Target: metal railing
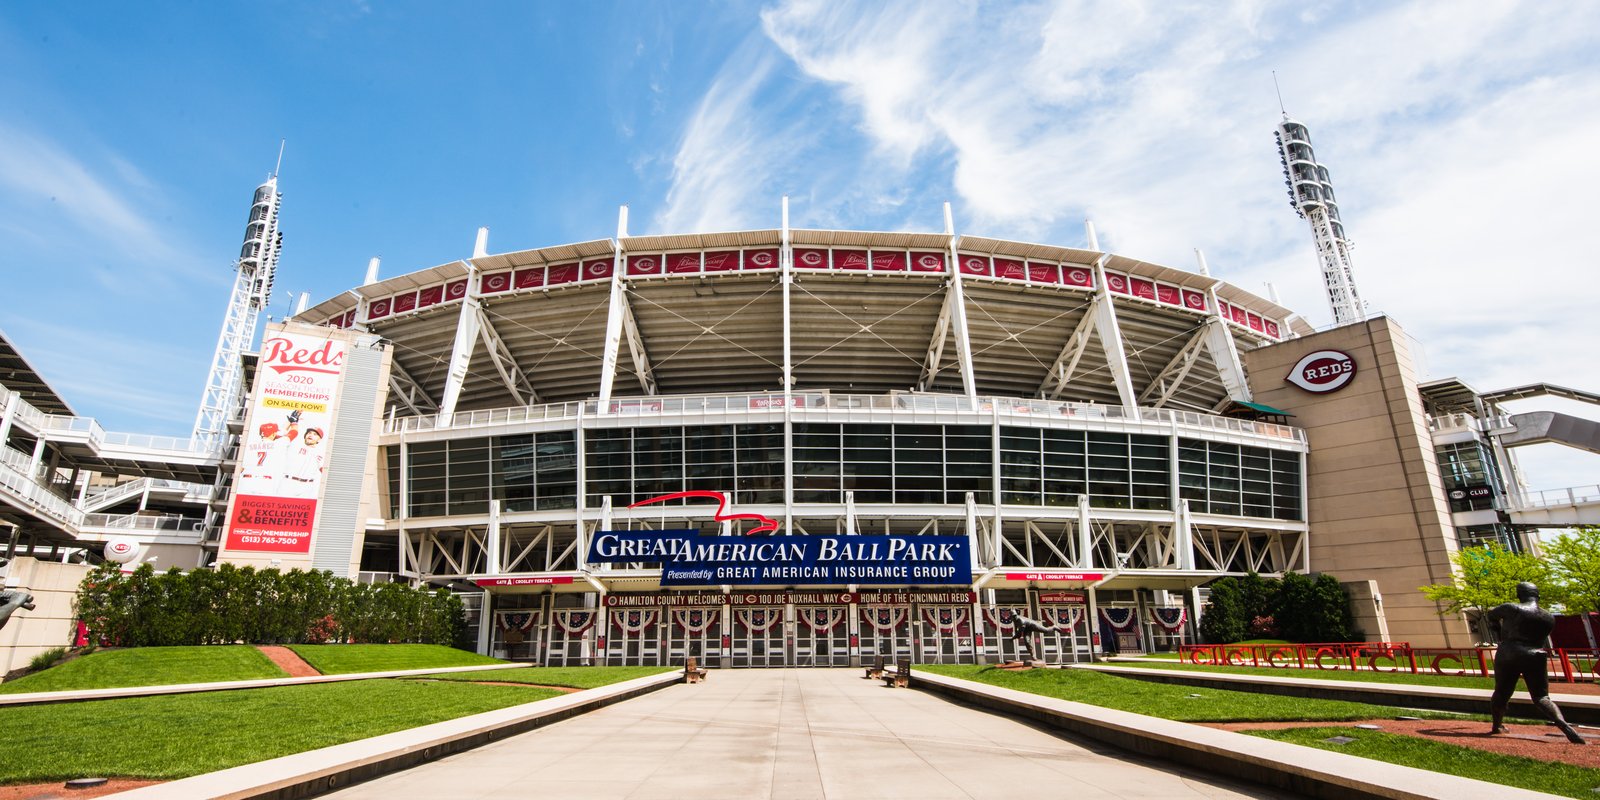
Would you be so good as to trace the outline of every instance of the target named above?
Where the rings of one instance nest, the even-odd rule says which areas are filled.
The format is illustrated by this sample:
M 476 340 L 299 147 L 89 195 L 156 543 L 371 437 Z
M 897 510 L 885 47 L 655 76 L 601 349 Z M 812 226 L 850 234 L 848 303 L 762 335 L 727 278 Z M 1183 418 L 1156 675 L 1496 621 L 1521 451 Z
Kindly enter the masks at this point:
M 205 522 L 199 518 L 176 515 L 128 515 L 93 513 L 84 514 L 79 527 L 85 529 L 104 529 L 134 531 L 168 531 L 201 532 Z
M 64 415 L 46 414 L 20 398 L 14 418 L 39 431 L 59 434 L 81 434 L 84 441 L 97 450 L 107 446 L 193 455 L 209 455 L 213 450 L 212 446 L 201 440 L 180 437 L 108 432 L 93 418 Z M 4 409 L 12 396 L 18 394 L 0 385 L 0 409 Z
M 76 526 L 81 523 L 83 512 L 55 494 L 22 471 L 12 468 L 8 462 L 4 467 L 0 467 L 0 484 L 30 504 L 41 513 L 69 526 Z M 0 447 L 0 452 L 8 449 Z
M 192 497 L 209 498 L 211 487 L 207 485 L 170 479 L 145 477 L 118 484 L 87 497 L 83 504 L 86 510 L 104 508 L 151 490 L 170 489 L 183 490 L 187 499 Z
M 1600 484 L 1559 489 L 1528 491 L 1519 498 L 1514 496 L 1509 498 L 1509 509 L 1520 509 L 1575 506 L 1586 504 L 1600 503 Z
M 928 393 L 846 394 L 823 391 L 794 392 L 787 400 L 791 409 L 803 413 L 819 411 L 980 413 L 1043 418 L 1177 424 L 1188 427 L 1302 443 L 1306 442 L 1305 431 L 1291 426 L 1184 411 L 1017 398 L 978 397 L 976 409 L 966 396 Z M 778 392 L 624 398 L 607 401 L 606 417 L 639 418 L 701 414 L 766 413 L 784 408 L 784 395 Z M 461 412 L 446 420 L 440 414 L 390 418 L 384 425 L 384 433 L 456 430 L 509 425 L 523 422 L 575 420 L 581 411 L 586 415 L 600 415 L 599 401 L 586 401 Z

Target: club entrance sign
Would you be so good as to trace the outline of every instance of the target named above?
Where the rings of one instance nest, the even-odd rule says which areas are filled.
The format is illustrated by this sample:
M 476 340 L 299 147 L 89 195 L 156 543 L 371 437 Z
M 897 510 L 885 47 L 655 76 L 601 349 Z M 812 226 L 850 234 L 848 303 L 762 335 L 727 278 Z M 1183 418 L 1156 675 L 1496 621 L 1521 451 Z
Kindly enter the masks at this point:
M 971 562 L 966 536 L 854 535 L 791 535 L 750 538 L 704 535 L 697 529 L 645 531 L 601 531 L 592 537 L 588 554 L 589 563 L 660 563 L 662 586 L 765 585 L 831 585 L 970 584 Z

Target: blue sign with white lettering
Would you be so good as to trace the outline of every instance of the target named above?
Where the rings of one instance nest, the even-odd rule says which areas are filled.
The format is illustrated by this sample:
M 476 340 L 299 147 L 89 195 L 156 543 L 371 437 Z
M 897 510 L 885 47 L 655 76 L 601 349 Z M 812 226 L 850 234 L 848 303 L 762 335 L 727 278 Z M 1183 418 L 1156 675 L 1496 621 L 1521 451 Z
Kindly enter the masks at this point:
M 738 537 L 701 534 L 697 529 L 646 531 L 601 531 L 592 536 L 587 559 L 589 563 L 659 563 L 662 569 L 661 586 L 762 585 L 911 585 L 970 584 L 972 579 L 968 540 L 966 536 L 913 535 L 790 535 L 763 537 Z

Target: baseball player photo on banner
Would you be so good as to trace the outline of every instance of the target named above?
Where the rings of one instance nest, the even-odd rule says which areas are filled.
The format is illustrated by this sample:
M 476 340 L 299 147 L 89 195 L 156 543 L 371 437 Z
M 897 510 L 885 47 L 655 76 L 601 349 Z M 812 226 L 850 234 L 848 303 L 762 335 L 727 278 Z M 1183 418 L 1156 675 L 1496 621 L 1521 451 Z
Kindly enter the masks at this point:
M 320 492 L 326 473 L 335 401 L 344 363 L 346 343 L 328 338 L 284 331 L 270 331 L 261 349 L 249 426 L 243 435 L 225 546 L 227 550 L 309 553 Z

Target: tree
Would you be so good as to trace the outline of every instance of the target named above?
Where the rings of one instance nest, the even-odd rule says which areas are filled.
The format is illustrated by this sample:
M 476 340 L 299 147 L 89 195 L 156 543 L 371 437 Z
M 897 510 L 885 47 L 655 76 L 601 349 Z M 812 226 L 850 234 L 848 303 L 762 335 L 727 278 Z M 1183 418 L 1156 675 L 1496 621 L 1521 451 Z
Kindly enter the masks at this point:
M 1343 642 L 1351 640 L 1351 615 L 1348 594 L 1334 577 L 1328 574 L 1319 575 L 1316 579 L 1290 571 L 1284 575 L 1280 585 L 1278 611 L 1275 618 L 1283 637 L 1294 642 Z
M 1600 611 L 1600 527 L 1584 526 L 1545 544 L 1543 548 L 1553 577 L 1562 584 L 1566 610 L 1570 613 L 1583 613 Z
M 1205 642 L 1213 644 L 1227 644 L 1243 640 L 1246 636 L 1250 618 L 1245 616 L 1244 596 L 1237 578 L 1225 577 L 1211 584 L 1209 598 L 1200 621 L 1200 635 Z
M 1542 597 L 1548 602 L 1560 602 L 1563 588 L 1552 580 L 1549 565 L 1542 559 L 1527 553 L 1515 553 L 1498 543 L 1459 549 L 1452 557 L 1455 578 L 1452 583 L 1427 585 L 1419 588 L 1427 598 L 1444 605 L 1438 613 L 1442 616 L 1467 612 L 1474 617 L 1482 642 L 1492 639 L 1486 627 L 1483 612 L 1500 604 L 1517 600 L 1515 586 L 1520 582 L 1531 582 L 1540 587 Z

